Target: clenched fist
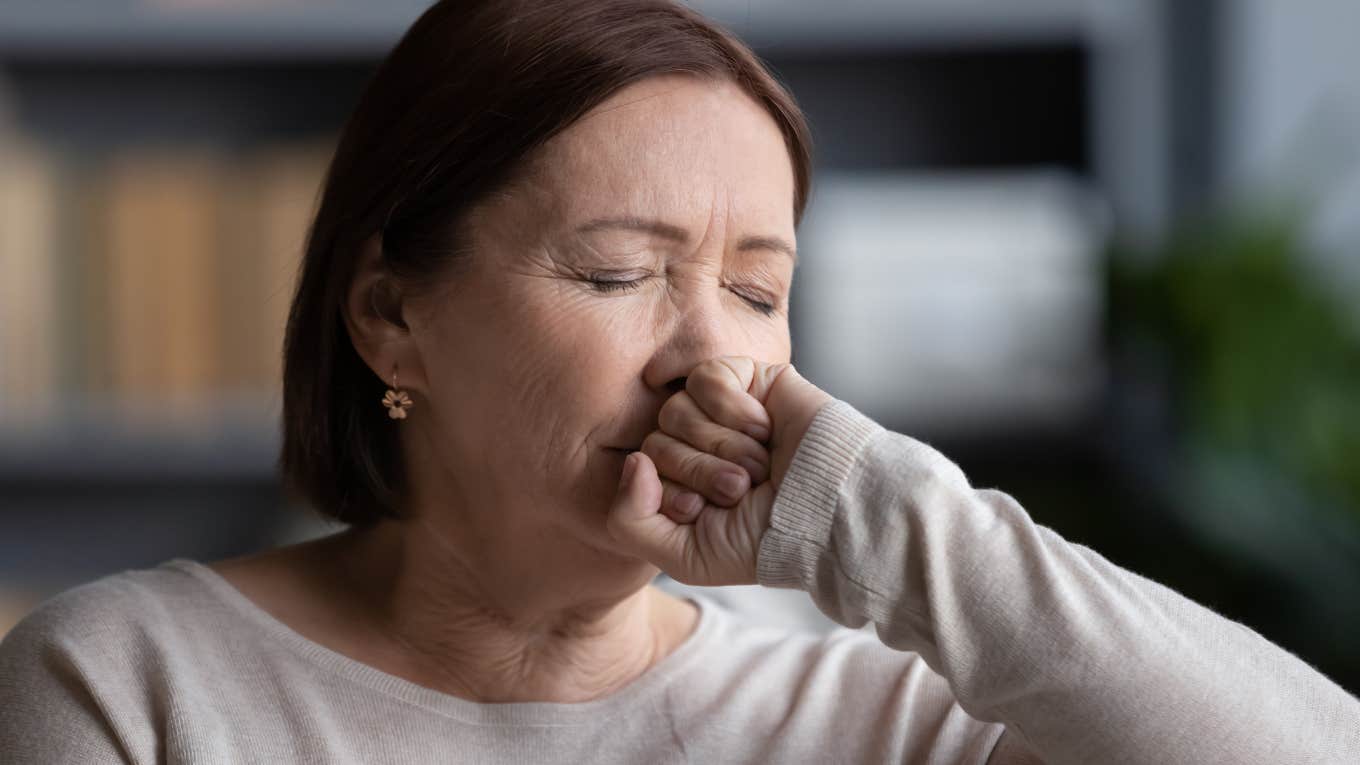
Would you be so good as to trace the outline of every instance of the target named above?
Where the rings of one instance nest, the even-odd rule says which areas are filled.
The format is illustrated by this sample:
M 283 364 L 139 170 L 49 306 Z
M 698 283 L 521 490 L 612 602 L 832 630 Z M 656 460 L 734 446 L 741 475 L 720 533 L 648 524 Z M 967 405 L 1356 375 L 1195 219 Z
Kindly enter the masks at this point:
M 682 583 L 708 586 L 756 583 L 756 559 L 762 535 L 768 527 L 774 499 L 798 446 L 818 410 L 833 398 L 800 376 L 790 363 L 766 364 L 747 357 L 729 356 L 702 362 L 688 376 L 685 390 L 673 395 L 661 408 L 656 429 L 626 461 L 607 525 L 609 532 L 623 548 L 657 566 Z

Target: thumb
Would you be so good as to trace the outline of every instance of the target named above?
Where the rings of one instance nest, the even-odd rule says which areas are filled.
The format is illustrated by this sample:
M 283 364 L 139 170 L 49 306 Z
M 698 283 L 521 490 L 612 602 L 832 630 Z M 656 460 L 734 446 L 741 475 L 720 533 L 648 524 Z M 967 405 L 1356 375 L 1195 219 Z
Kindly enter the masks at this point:
M 632 453 L 626 458 L 619 486 L 606 522 L 608 532 L 626 551 L 657 566 L 670 575 L 677 571 L 693 529 L 676 523 L 661 512 L 663 487 L 655 466 L 647 455 L 639 451 Z

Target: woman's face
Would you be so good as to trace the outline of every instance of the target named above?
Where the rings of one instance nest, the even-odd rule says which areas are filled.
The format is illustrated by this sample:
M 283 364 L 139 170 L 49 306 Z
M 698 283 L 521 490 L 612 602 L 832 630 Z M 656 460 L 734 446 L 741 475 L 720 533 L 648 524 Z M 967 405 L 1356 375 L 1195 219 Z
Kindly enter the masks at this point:
M 525 181 L 475 210 L 470 225 L 473 249 L 468 262 L 431 301 L 412 329 L 424 385 L 409 418 L 399 424 L 417 493 L 416 511 L 495 561 L 512 554 L 579 567 L 583 557 L 636 566 L 641 562 L 617 555 L 603 523 L 626 456 L 656 427 L 659 408 L 699 361 L 722 355 L 748 355 L 771 363 L 790 360 L 788 300 L 794 270 L 793 245 L 793 170 L 781 133 L 770 115 L 734 84 L 671 74 L 624 88 L 541 148 Z

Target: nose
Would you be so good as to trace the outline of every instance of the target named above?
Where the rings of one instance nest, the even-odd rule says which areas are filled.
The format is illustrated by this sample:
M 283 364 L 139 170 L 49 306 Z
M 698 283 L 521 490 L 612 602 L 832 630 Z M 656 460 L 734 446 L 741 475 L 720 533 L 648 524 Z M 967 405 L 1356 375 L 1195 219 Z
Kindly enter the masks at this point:
M 739 328 L 725 324 L 735 320 L 725 314 L 719 295 L 715 291 L 711 298 L 697 299 L 688 302 L 683 312 L 675 317 L 666 334 L 658 337 L 660 341 L 643 374 L 648 386 L 668 397 L 685 389 L 687 375 L 701 362 L 718 356 L 747 354 L 751 349 L 740 347 Z

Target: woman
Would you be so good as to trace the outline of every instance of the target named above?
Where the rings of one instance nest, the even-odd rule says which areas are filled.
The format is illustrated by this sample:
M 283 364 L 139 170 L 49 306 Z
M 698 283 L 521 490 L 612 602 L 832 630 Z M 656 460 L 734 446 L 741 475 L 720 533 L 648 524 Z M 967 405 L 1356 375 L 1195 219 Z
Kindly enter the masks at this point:
M 1259 635 L 1038 526 L 1004 493 L 973 489 L 954 465 L 922 443 L 886 430 L 803 379 L 789 363 L 788 295 L 796 257 L 793 238 L 809 186 L 808 131 L 791 99 L 742 45 L 691 11 L 662 2 L 515 2 L 437 3 L 413 27 L 378 71 L 340 141 L 309 239 L 286 338 L 284 474 L 311 504 L 349 528 L 313 542 L 208 565 L 184 559 L 104 578 L 51 599 L 15 629 L 0 648 L 0 732 L 9 761 L 376 762 L 1360 762 L 1360 704 L 1324 676 Z M 824 638 L 753 626 L 701 596 L 679 599 L 649 585 L 659 570 L 697 586 L 748 583 L 805 589 L 825 613 L 850 628 L 873 622 L 879 638 L 847 628 Z

